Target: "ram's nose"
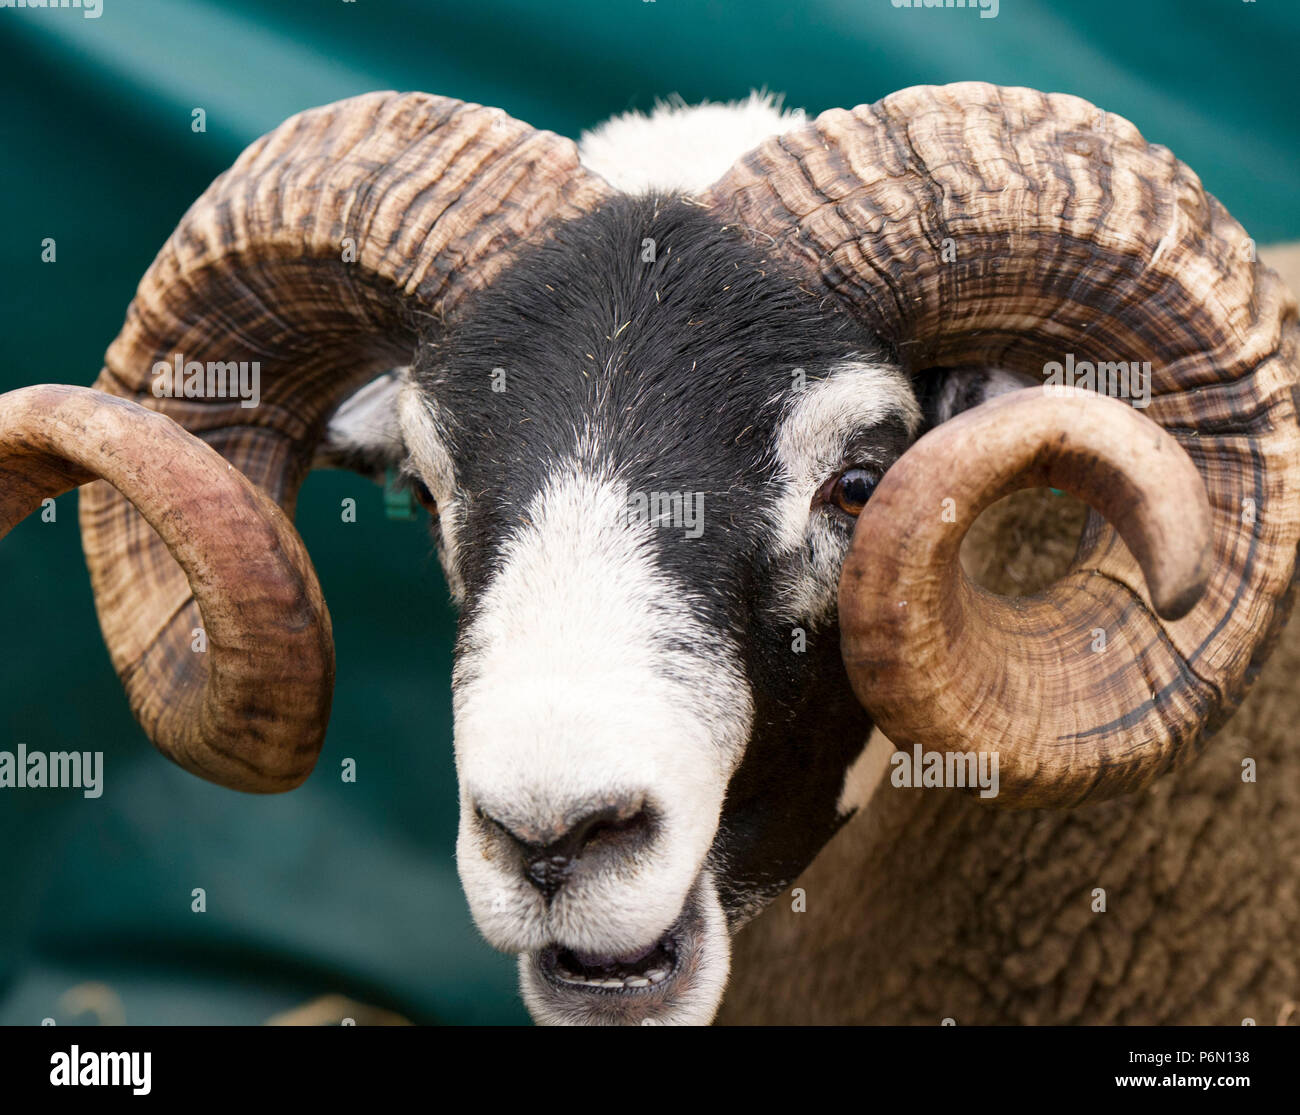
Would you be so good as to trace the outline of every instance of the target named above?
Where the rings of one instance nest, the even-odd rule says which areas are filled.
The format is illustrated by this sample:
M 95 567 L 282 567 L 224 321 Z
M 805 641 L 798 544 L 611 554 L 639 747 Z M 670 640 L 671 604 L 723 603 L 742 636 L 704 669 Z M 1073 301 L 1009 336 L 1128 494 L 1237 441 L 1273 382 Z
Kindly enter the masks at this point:
M 644 796 L 639 795 L 616 799 L 593 808 L 587 803 L 544 821 L 521 816 L 513 809 L 480 805 L 475 810 L 488 838 L 503 844 L 516 859 L 522 874 L 549 902 L 573 875 L 587 866 L 617 872 L 621 866 L 630 865 L 637 853 L 653 839 L 653 812 L 646 806 Z

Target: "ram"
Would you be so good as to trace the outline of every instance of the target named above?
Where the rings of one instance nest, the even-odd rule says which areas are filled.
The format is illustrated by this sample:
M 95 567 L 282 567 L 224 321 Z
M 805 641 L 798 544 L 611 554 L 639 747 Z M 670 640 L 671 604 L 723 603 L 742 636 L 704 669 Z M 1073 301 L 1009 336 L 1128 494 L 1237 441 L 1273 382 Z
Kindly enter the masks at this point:
M 744 936 L 730 1016 L 890 1021 L 1233 1021 L 1279 1009 L 1296 986 L 1295 746 L 1263 752 L 1251 797 L 1234 769 L 1188 762 L 1228 720 L 1279 638 L 1290 603 L 1300 529 L 1296 303 L 1193 173 L 1122 120 L 1070 96 L 963 83 L 912 89 L 810 122 L 761 101 L 620 119 L 576 144 L 481 107 L 421 94 L 372 94 L 300 114 L 252 146 L 190 209 L 144 278 L 94 389 L 38 385 L 0 399 L 3 528 L 74 485 L 101 628 L 137 719 L 161 752 L 202 777 L 249 792 L 288 791 L 309 775 L 323 741 L 334 676 L 329 614 L 291 517 L 300 483 L 314 465 L 402 475 L 435 518 L 434 537 L 460 617 L 452 682 L 460 808 L 458 868 L 475 922 L 492 945 L 518 955 L 522 993 L 536 1019 L 549 1022 L 706 1022 L 719 1010 L 735 932 L 792 885 L 842 826 L 833 848 Z M 962 569 L 962 542 L 984 509 L 1022 487 L 1062 489 L 1093 506 L 1072 559 L 1035 594 L 995 596 Z M 1150 364 L 1143 400 L 1030 387 L 1066 361 Z M 908 754 L 979 772 L 979 790 L 894 789 L 888 740 Z M 247 392 L 154 391 L 160 375 L 214 361 L 250 369 Z M 1074 503 L 1043 494 L 1032 514 L 1061 521 Z

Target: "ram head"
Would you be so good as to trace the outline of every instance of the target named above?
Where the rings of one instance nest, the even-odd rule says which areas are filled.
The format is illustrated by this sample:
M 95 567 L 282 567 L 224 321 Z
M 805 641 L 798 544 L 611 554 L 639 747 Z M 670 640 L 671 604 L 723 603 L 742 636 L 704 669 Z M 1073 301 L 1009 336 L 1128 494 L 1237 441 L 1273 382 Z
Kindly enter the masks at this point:
M 4 530 L 49 496 L 80 483 L 83 538 L 103 633 L 137 719 L 162 753 L 203 778 L 250 792 L 288 791 L 312 771 L 326 731 L 334 671 L 329 615 L 291 515 L 305 473 L 320 464 L 402 475 L 425 505 L 460 618 L 453 684 L 460 803 L 459 870 L 474 919 L 491 944 L 519 955 L 524 998 L 540 1021 L 691 1022 L 712 1018 L 728 974 L 729 934 L 790 883 L 857 807 L 854 774 L 874 725 L 900 747 L 999 756 L 997 806 L 1069 806 L 1135 790 L 1188 757 L 1237 704 L 1285 616 L 1300 531 L 1295 302 L 1191 171 L 1124 121 L 1073 97 L 967 84 L 907 90 L 851 111 L 831 111 L 758 144 L 707 189 L 626 194 L 582 164 L 575 144 L 486 108 L 422 94 L 372 94 L 300 114 L 256 143 L 189 210 L 143 280 L 94 390 L 42 385 L 0 402 Z M 961 538 L 984 506 L 1033 484 L 1069 490 L 1094 508 L 1070 571 L 1039 595 L 1011 602 L 974 586 L 959 564 Z M 1038 386 L 1068 361 L 1151 370 L 1142 405 Z M 225 390 L 242 364 L 259 372 L 257 396 Z

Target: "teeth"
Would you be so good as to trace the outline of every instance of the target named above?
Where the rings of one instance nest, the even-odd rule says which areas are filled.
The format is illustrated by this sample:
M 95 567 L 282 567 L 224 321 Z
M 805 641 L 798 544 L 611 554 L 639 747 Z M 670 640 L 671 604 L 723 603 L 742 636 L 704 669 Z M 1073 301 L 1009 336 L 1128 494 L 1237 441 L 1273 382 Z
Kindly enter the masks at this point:
M 593 979 L 565 970 L 563 976 L 565 982 L 579 986 L 608 989 L 624 989 L 648 987 L 663 982 L 670 973 L 665 969 L 654 969 L 641 975 L 607 979 Z
M 612 990 L 637 990 L 658 985 L 669 979 L 675 966 L 671 957 L 664 959 L 661 955 L 658 966 L 645 971 L 630 971 L 624 976 L 618 976 L 607 968 L 603 971 L 575 970 L 569 967 L 562 961 L 555 970 L 555 975 L 571 986 L 589 989 Z

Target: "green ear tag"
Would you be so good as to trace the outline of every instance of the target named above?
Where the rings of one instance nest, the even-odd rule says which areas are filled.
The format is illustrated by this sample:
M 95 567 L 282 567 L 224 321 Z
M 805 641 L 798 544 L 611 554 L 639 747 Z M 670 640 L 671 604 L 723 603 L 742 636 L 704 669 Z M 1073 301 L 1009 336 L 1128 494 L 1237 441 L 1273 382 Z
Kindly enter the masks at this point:
M 400 483 L 396 470 L 390 467 L 386 470 L 383 495 L 385 515 L 389 520 L 411 521 L 416 518 L 416 502 L 408 486 Z
M 1050 488 L 1051 493 L 1055 496 L 1061 496 L 1065 494 L 1062 491 L 1054 488 Z

